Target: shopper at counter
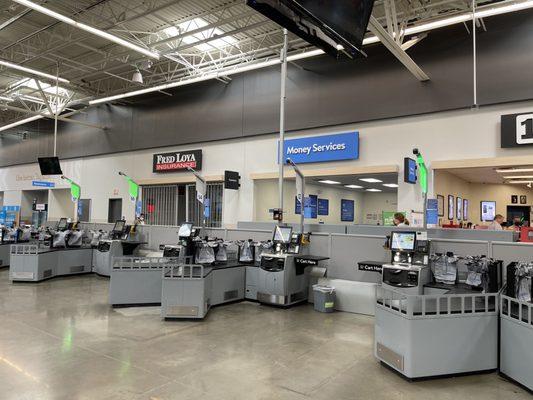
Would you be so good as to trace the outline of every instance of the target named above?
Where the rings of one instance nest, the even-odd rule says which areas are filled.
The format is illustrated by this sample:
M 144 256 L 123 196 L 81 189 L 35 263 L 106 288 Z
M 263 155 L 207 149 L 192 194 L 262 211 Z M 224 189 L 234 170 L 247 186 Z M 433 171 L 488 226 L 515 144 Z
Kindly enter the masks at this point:
M 504 218 L 501 214 L 497 214 L 492 222 L 489 224 L 488 229 L 496 231 L 503 230 L 502 223 L 504 222 Z
M 395 226 L 400 227 L 404 227 L 409 226 L 409 222 L 402 213 L 396 213 L 395 215 L 394 213 L 394 218 L 393 222 Z

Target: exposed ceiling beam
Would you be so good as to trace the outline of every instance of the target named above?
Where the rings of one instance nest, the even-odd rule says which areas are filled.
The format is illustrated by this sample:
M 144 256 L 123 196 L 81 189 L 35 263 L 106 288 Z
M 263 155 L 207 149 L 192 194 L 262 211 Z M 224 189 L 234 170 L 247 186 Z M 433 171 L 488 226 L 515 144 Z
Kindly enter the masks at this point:
M 53 119 L 55 115 L 52 115 L 45 113 L 17 107 L 5 104 L 4 103 L 1 107 L 9 110 L 16 111 L 32 115 L 36 118 L 31 120 L 36 120 L 40 118 L 48 118 Z M 107 127 L 96 124 L 90 123 L 84 121 L 72 119 L 66 117 L 62 115 L 63 116 L 57 116 L 57 119 L 61 121 L 70 122 L 92 128 L 103 130 L 107 129 Z M 24 123 L 31 122 L 28 118 Z M 4 130 L 4 126 L 1 126 L 0 130 Z
M 420 81 L 428 81 L 430 78 L 412 59 L 401 47 L 394 39 L 377 20 L 377 19 L 371 15 L 369 25 L 369 30 L 377 36 L 385 47 Z

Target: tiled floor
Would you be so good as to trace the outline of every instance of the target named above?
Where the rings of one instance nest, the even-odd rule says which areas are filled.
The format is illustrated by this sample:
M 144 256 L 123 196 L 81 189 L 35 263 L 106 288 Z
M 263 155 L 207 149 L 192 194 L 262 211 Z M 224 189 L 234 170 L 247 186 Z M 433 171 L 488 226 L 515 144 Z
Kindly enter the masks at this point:
M 112 400 L 215 399 L 282 399 L 293 400 L 316 399 L 421 399 L 425 400 L 456 399 L 530 399 L 531 395 L 494 374 L 408 383 L 379 364 L 372 356 L 373 318 L 345 313 L 325 314 L 316 313 L 309 305 L 286 310 L 277 309 L 246 302 L 213 308 L 204 322 L 165 322 L 160 319 L 158 307 L 112 310 L 107 304 L 108 279 L 90 275 L 55 279 L 37 284 L 9 284 L 8 270 L 0 270 L 0 399 L 70 399 Z

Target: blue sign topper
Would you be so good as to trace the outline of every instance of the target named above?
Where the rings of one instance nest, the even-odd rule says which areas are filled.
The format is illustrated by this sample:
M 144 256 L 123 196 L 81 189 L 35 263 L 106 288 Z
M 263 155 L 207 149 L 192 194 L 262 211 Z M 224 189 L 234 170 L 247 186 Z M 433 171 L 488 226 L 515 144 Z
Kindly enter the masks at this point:
M 32 186 L 39 187 L 55 188 L 55 184 L 54 182 L 42 181 L 32 181 Z
M 284 141 L 284 160 L 289 158 L 297 164 L 346 160 L 353 160 L 359 158 L 359 132 L 349 132 L 345 133 L 319 136 L 290 139 Z

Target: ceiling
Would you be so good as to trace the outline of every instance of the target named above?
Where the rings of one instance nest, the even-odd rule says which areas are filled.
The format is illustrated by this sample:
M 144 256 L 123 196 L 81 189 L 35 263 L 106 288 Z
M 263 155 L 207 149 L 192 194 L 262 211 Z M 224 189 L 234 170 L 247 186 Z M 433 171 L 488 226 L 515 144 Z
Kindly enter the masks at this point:
M 372 193 L 374 192 L 369 192 L 365 189 L 377 189 L 384 193 L 397 193 L 397 188 L 394 188 L 383 186 L 383 184 L 398 184 L 398 173 L 381 173 L 379 174 L 344 175 L 323 177 L 317 178 L 306 178 L 306 183 L 316 185 L 332 188 L 340 188 L 362 193 Z M 359 180 L 363 178 L 374 178 L 383 182 L 370 183 Z M 319 181 L 329 180 L 337 182 L 341 184 L 326 184 Z M 345 185 L 353 185 L 362 186 L 362 188 L 350 188 L 342 187 Z
M 231 67 L 252 65 L 265 61 L 278 59 L 283 42 L 283 35 L 280 27 L 248 7 L 242 0 L 32 0 L 37 4 L 145 49 L 159 53 L 159 60 L 75 27 L 10 0 L 0 0 L 0 59 L 66 79 L 69 83 L 60 83 L 57 93 L 53 80 L 0 66 L 0 95 L 8 99 L 0 100 L 0 130 L 6 125 L 30 117 L 48 117 L 57 111 L 65 118 L 81 111 L 91 100 L 202 76 L 214 72 L 223 84 L 231 84 L 231 77 L 223 74 Z M 459 0 L 376 0 L 373 15 L 391 35 L 398 30 L 468 11 L 472 2 Z M 317 50 L 294 35 L 289 35 L 289 55 Z M 501 1 L 495 0 L 476 0 L 477 5 L 481 7 Z M 394 39 L 400 46 L 409 39 L 402 34 Z M 142 76 L 143 83 L 133 81 L 133 74 L 138 71 Z M 17 127 L 7 133 L 20 133 L 21 129 Z
M 443 169 L 438 171 L 446 171 L 468 182 L 473 183 L 496 184 L 505 184 L 513 180 L 517 180 L 519 179 L 511 179 L 514 177 L 528 176 L 528 178 L 520 178 L 519 180 L 528 180 L 533 182 L 533 169 L 533 165 L 522 165 L 524 166 L 506 167 L 501 168 L 506 170 L 511 169 L 517 169 L 518 171 L 514 172 L 500 173 L 497 172 L 497 167 L 462 168 Z M 521 172 L 519 169 L 523 168 L 531 169 L 532 172 Z M 524 183 L 525 186 L 528 183 Z

